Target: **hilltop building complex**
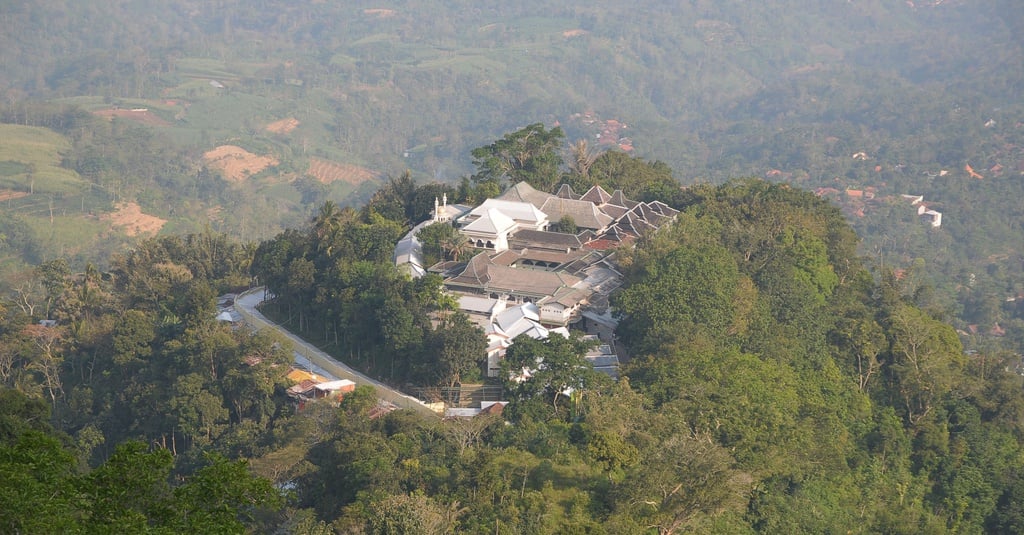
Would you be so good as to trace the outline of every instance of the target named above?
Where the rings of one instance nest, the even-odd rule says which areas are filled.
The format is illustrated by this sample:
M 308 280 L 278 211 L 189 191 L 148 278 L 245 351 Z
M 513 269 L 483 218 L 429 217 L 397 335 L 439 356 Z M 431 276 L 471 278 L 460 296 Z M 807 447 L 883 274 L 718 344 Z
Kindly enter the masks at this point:
M 619 189 L 611 193 L 596 185 L 581 195 L 565 184 L 554 194 L 538 191 L 523 181 L 507 189 L 503 194 L 474 207 L 448 204 L 446 197 L 436 201 L 432 217 L 412 229 L 396 246 L 395 263 L 415 277 L 432 271 L 443 276 L 445 288 L 459 297 L 459 307 L 483 328 L 489 338 L 488 375 L 497 376 L 499 363 L 512 339 L 522 334 L 544 339 L 552 333 L 567 335 L 570 324 L 601 335 L 603 341 L 602 370 L 614 375 L 616 366 L 610 365 L 611 334 L 616 323 L 608 309 L 610 293 L 621 285 L 621 276 L 614 263 L 615 249 L 673 221 L 679 212 L 660 202 L 643 203 L 627 199 Z M 452 224 L 473 249 L 473 256 L 467 262 L 442 262 L 430 267 L 423 266 L 421 245 L 415 235 L 421 228 L 436 223 Z M 575 234 L 551 231 L 553 224 L 570 220 L 579 232 Z

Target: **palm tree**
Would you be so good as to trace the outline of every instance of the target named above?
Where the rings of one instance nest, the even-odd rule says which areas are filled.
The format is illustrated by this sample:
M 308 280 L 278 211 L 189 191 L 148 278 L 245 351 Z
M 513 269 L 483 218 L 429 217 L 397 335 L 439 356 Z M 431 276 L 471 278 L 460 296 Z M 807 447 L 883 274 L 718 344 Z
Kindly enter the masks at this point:
M 586 139 L 580 139 L 569 145 L 570 154 L 569 166 L 575 173 L 585 180 L 589 178 L 589 169 L 601 153 L 592 150 Z
M 468 239 L 462 234 L 457 232 L 451 237 L 443 242 L 443 247 L 449 254 L 452 260 L 458 261 L 470 248 L 470 244 Z
M 319 209 L 318 213 L 313 219 L 313 230 L 317 239 L 321 240 L 330 234 L 331 230 L 340 223 L 340 211 L 335 203 L 328 199 Z
M 313 219 L 313 224 L 312 229 L 316 243 L 316 250 L 324 252 L 329 258 L 333 251 L 334 237 L 341 227 L 344 217 L 344 213 L 332 200 L 327 200 L 320 208 L 317 214 Z

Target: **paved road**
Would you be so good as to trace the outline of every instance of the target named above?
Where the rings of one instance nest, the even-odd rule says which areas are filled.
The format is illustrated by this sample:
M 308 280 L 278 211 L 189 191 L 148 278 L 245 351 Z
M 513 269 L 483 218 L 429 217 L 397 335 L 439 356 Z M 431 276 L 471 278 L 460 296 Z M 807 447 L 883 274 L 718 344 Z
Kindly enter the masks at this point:
M 400 392 L 347 366 L 291 332 L 264 317 L 256 308 L 264 299 L 265 293 L 263 287 L 250 290 L 237 296 L 235 300 L 235 308 L 247 323 L 255 329 L 269 328 L 276 330 L 294 342 L 296 356 L 309 362 L 336 378 L 351 380 L 360 385 L 369 385 L 376 389 L 378 397 L 394 404 L 399 407 L 416 411 L 422 414 L 439 417 L 438 413 L 418 399 Z

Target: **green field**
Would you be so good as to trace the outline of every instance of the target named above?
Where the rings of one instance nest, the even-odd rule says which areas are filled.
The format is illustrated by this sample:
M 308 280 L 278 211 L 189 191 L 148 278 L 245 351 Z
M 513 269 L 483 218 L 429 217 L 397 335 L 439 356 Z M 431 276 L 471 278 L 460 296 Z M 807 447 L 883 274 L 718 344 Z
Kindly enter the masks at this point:
M 86 184 L 75 172 L 60 167 L 62 153 L 70 149 L 70 144 L 64 137 L 46 128 L 4 124 L 0 124 L 0 175 L 0 189 L 10 189 L 18 191 L 32 191 L 36 193 L 71 194 L 79 192 Z

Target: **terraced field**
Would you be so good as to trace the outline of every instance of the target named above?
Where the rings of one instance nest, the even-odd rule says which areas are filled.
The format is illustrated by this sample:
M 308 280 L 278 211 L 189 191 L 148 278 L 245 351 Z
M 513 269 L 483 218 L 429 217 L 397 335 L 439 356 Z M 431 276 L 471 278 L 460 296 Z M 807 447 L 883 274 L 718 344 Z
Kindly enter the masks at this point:
M 324 183 L 329 184 L 336 181 L 342 181 L 354 185 L 359 185 L 368 181 L 375 180 L 379 177 L 378 173 L 366 168 L 355 165 L 338 163 L 318 158 L 312 158 L 307 173 L 311 176 Z

